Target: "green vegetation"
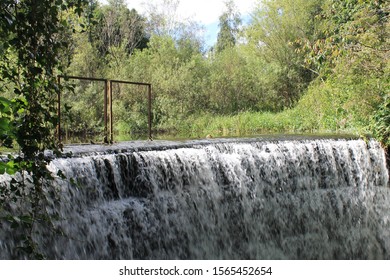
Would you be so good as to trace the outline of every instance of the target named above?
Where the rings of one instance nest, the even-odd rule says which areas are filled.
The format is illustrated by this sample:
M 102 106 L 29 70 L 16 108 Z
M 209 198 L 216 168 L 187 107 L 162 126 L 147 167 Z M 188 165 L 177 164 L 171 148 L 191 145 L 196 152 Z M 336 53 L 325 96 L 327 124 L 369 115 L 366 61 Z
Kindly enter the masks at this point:
M 36 246 L 34 238 L 34 231 L 37 224 L 50 228 L 56 213 L 47 213 L 46 204 L 56 198 L 55 191 L 52 187 L 46 188 L 51 179 L 51 173 L 46 169 L 50 160 L 44 154 L 45 150 L 51 149 L 55 152 L 59 152 L 55 139 L 54 132 L 58 121 L 56 115 L 56 96 L 60 89 L 57 83 L 57 73 L 61 73 L 66 61 L 66 54 L 71 42 L 68 36 L 71 32 L 71 25 L 67 14 L 81 14 L 84 1 L 64 1 L 2 0 L 0 4 L 0 89 L 2 93 L 0 100 L 0 147 L 11 148 L 15 147 L 19 149 L 19 155 L 9 154 L 5 160 L 0 159 L 0 174 L 8 173 L 12 175 L 19 171 L 19 176 L 14 176 L 11 180 L 9 186 L 2 185 L 0 189 L 0 224 L 2 229 L 12 228 L 15 239 L 20 242 L 16 245 L 20 250 L 14 252 L 14 258 L 43 258 Z
M 299 132 L 344 131 L 359 134 L 371 133 L 384 143 L 388 143 L 388 121 L 387 117 L 389 78 L 389 48 L 388 23 L 389 7 L 386 1 L 366 0 L 351 0 L 345 1 L 323 0 L 269 0 L 259 1 L 257 6 L 252 12 L 250 23 L 244 27 L 233 1 L 226 2 L 226 8 L 220 16 L 220 31 L 216 45 L 210 49 L 205 49 L 201 36 L 201 27 L 190 19 L 179 21 L 175 17 L 178 4 L 176 0 L 164 0 L 163 7 L 149 6 L 150 13 L 144 17 L 126 8 L 123 1 L 113 0 L 103 7 L 95 2 L 89 6 L 95 22 L 87 32 L 73 35 L 72 62 L 66 73 L 72 75 L 96 76 L 152 83 L 154 95 L 153 114 L 153 127 L 158 131 L 167 131 L 190 137 L 201 137 L 205 135 L 247 134 L 263 132 Z M 142 88 L 127 86 L 119 86 L 114 89 L 114 126 L 116 135 L 145 133 L 147 126 L 146 95 Z M 85 107 L 93 100 L 97 103 L 102 102 L 102 85 L 79 84 L 72 98 L 67 99 L 71 123 L 68 127 L 86 131 L 102 131 L 102 110 Z M 80 18 L 81 22 L 88 22 L 88 18 Z
M 370 133 L 385 144 L 389 143 L 388 119 L 389 71 L 389 6 L 387 1 L 373 0 L 298 0 L 260 0 L 252 12 L 250 22 L 244 26 L 233 1 L 227 1 L 219 19 L 220 30 L 217 42 L 212 48 L 206 49 L 202 37 L 202 27 L 191 19 L 177 20 L 178 0 L 163 0 L 161 7 L 149 2 L 147 15 L 142 16 L 135 10 L 129 10 L 123 0 L 110 0 L 106 5 L 90 0 L 84 10 L 62 10 L 59 23 L 64 23 L 57 38 L 60 46 L 53 45 L 49 47 L 63 67 L 64 74 L 152 83 L 154 96 L 153 105 L 153 126 L 157 133 L 169 131 L 190 137 L 201 137 L 207 134 L 215 135 L 281 132 L 345 131 L 360 134 Z M 62 133 L 68 137 L 103 136 L 103 84 L 99 82 L 79 82 L 69 79 L 62 86 Z M 123 139 L 128 135 L 144 134 L 147 129 L 147 105 L 145 89 L 139 86 L 115 85 L 113 98 L 114 132 Z M 6 76 L 16 72 L 18 59 L 16 53 L 9 50 L 7 40 L 1 40 L 3 78 L 0 84 L 5 99 L 1 99 L 2 115 L 0 123 L 2 130 L 2 146 L 8 146 L 17 138 L 10 121 L 15 116 L 16 102 L 22 112 L 29 101 L 23 92 L 13 91 L 13 81 Z M 51 143 L 48 138 L 56 123 L 55 115 L 41 115 L 35 123 L 41 125 L 33 130 L 37 135 L 19 135 L 19 139 L 30 139 L 29 146 L 36 138 Z M 54 112 L 55 74 L 50 82 L 42 86 L 36 109 Z M 32 66 L 26 66 L 31 73 L 47 76 L 46 72 Z M 3 27 L 9 21 L 4 16 Z
M 60 52 L 54 51 L 64 67 L 64 74 L 152 83 L 154 96 L 153 105 L 153 126 L 157 133 L 169 131 L 190 137 L 201 137 L 205 135 L 247 134 L 263 132 L 300 132 L 343 131 L 373 135 L 388 145 L 389 45 L 389 6 L 386 1 L 370 0 L 309 0 L 263 0 L 253 9 L 250 23 L 244 26 L 233 1 L 227 1 L 219 20 L 220 31 L 216 45 L 206 50 L 201 34 L 203 28 L 190 19 L 178 20 L 176 15 L 179 0 L 164 0 L 161 7 L 149 2 L 147 16 L 141 16 L 136 10 L 129 10 L 123 0 L 110 0 L 106 5 L 90 0 L 84 11 L 67 10 L 61 12 L 64 24 L 57 39 L 62 44 Z M 104 131 L 103 112 L 103 83 L 70 80 L 63 83 L 62 122 L 62 134 L 67 137 L 101 137 Z M 115 85 L 113 89 L 114 129 L 118 140 L 132 135 L 145 134 L 147 127 L 147 102 L 145 89 L 139 86 Z M 5 99 L 0 102 L 4 108 L 0 125 L 8 133 L 2 135 L 2 146 L 8 146 L 13 138 L 12 130 L 6 116 L 10 114 L 11 100 L 20 93 L 12 90 L 12 82 L 6 76 L 16 71 L 16 55 L 5 51 L 7 45 L 2 41 L 3 80 L 0 84 Z M 39 92 L 52 98 L 40 97 L 49 102 L 37 104 L 37 110 L 46 109 L 53 111 L 54 79 Z M 52 125 L 36 128 L 35 132 L 49 137 L 56 120 L 46 116 Z M 39 138 L 43 135 L 20 135 L 22 139 Z M 20 98 L 17 103 L 22 107 L 26 99 Z M 41 73 L 31 65 L 30 70 Z

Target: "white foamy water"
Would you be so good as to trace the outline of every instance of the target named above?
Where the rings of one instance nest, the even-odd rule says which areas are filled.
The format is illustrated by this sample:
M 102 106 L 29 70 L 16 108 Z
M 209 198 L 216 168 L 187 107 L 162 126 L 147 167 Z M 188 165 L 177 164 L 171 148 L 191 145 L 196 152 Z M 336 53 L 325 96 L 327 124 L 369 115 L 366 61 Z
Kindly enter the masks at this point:
M 53 160 L 49 168 L 55 174 L 61 169 L 69 180 L 57 179 L 52 185 L 59 198 L 51 200 L 47 208 L 60 217 L 54 227 L 62 231 L 62 235 L 49 233 L 47 228 L 37 228 L 35 239 L 49 259 L 390 259 L 390 199 L 389 178 L 383 149 L 374 140 L 367 143 L 361 140 L 288 140 L 282 141 L 228 141 L 182 147 L 160 147 L 149 150 L 130 151 L 89 155 Z M 17 244 L 8 226 L 4 225 L 0 234 L 0 255 L 2 259 L 14 258 Z

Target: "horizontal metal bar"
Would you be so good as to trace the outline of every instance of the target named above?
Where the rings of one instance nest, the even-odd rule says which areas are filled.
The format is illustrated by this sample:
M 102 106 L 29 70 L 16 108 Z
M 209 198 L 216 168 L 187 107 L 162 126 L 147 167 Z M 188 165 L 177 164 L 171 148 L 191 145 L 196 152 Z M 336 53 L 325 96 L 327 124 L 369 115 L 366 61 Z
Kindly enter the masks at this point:
M 96 81 L 100 81 L 104 82 L 106 81 L 110 81 L 114 83 L 132 84 L 135 85 L 151 86 L 151 84 L 149 83 L 138 82 L 134 82 L 118 80 L 112 80 L 100 78 L 85 77 L 77 76 L 69 76 L 59 75 L 58 77 L 66 79 L 74 79 L 85 80 Z
M 115 80 L 110 80 L 111 82 L 116 83 L 131 84 L 136 85 L 151 86 L 151 84 L 150 83 L 134 82 L 125 81 Z
M 104 113 L 105 135 L 105 142 L 108 142 L 110 138 L 113 143 L 113 122 L 112 99 L 112 84 L 115 83 L 127 84 L 144 86 L 148 86 L 148 121 L 149 139 L 152 140 L 152 114 L 151 110 L 152 104 L 152 100 L 151 83 L 135 82 L 117 80 L 113 80 L 100 78 L 95 78 L 76 76 L 72 76 L 58 75 L 58 84 L 60 84 L 60 79 L 74 79 L 90 81 L 94 81 L 105 82 L 104 89 Z M 59 121 L 58 128 L 58 134 L 59 142 L 61 142 L 61 106 L 60 108 L 61 100 L 61 95 L 59 91 L 58 98 L 58 115 Z M 110 133 L 108 130 L 108 121 L 110 121 Z
M 77 79 L 81 80 L 98 81 L 103 81 L 101 82 L 109 81 L 107 79 L 97 78 L 82 77 L 78 76 L 67 76 L 59 75 L 58 77 L 66 79 Z

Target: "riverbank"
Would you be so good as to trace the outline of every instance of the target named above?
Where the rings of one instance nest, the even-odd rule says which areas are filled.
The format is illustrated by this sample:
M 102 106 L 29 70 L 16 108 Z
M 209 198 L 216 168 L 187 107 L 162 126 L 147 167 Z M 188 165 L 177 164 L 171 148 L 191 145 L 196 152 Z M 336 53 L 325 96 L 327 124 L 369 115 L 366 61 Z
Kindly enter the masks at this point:
M 358 136 L 369 134 L 369 131 L 364 127 L 349 123 L 344 120 L 335 118 L 331 122 L 323 122 L 320 118 L 308 115 L 313 113 L 295 109 L 291 109 L 278 113 L 241 112 L 235 115 L 226 115 L 228 116 L 207 114 L 199 116 L 192 116 L 188 118 L 159 126 L 156 131 L 162 131 L 166 134 L 182 138 L 201 138 L 210 135 L 214 137 L 227 137 L 232 136 L 239 137 L 251 135 L 283 133 L 284 134 L 350 134 Z

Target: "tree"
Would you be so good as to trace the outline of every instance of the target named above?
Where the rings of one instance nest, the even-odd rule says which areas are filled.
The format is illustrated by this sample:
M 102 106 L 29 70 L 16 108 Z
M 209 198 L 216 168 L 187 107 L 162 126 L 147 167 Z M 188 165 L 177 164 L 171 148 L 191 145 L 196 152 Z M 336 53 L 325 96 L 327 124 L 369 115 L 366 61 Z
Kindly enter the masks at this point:
M 111 0 L 108 5 L 101 7 L 96 7 L 94 10 L 94 15 L 96 23 L 92 29 L 92 43 L 96 45 L 100 52 L 104 56 L 110 54 L 113 59 L 118 63 L 121 59 L 120 54 L 122 52 L 128 55 L 131 55 L 135 49 L 140 48 L 141 49 L 146 47 L 148 39 L 148 37 L 145 31 L 146 25 L 146 20 L 133 9 L 129 10 L 123 0 Z
M 21 152 L 19 156 L 15 158 L 11 156 L 6 164 L 0 163 L 0 172 L 13 173 L 17 171 L 31 175 L 31 184 L 21 176 L 22 180 L 12 179 L 10 188 L 1 189 L 0 203 L 2 219 L 16 229 L 14 235 L 20 237 L 20 247 L 27 255 L 17 252 L 14 257 L 42 257 L 35 246 L 32 230 L 36 223 L 47 223 L 49 227 L 52 216 L 46 212 L 45 204 L 48 198 L 44 188 L 51 176 L 47 168 L 49 160 L 44 154 L 45 149 L 52 149 L 59 152 L 54 135 L 55 128 L 58 123 L 56 97 L 60 88 L 57 82 L 57 73 L 64 69 L 60 57 L 63 50 L 69 46 L 69 41 L 60 35 L 69 28 L 68 21 L 63 17 L 67 11 L 73 11 L 80 15 L 86 1 L 76 0 L 69 1 L 3 0 L 0 4 L 0 27 L 2 42 L 0 57 L 0 84 L 7 87 L 14 97 L 13 99 L 0 98 L 0 115 L 1 145 L 8 146 L 17 145 Z M 24 205 L 19 209 L 14 210 L 8 207 L 10 203 Z
M 128 77 L 134 80 L 151 82 L 153 85 L 153 91 L 157 93 L 154 102 L 154 117 L 156 124 L 172 124 L 173 120 L 179 120 L 200 111 L 208 103 L 205 99 L 205 93 L 203 87 L 207 80 L 207 66 L 203 58 L 201 53 L 197 48 L 192 46 L 191 41 L 183 41 L 177 42 L 172 38 L 168 36 L 158 36 L 152 36 L 148 48 L 141 51 L 136 52 L 127 68 Z
M 364 71 L 378 71 L 378 67 L 383 68 L 388 57 L 389 31 L 388 15 L 389 17 L 388 5 L 387 1 L 367 0 L 362 1 L 356 0 L 337 1 L 335 0 L 327 0 L 322 3 L 321 9 L 316 16 L 314 24 L 316 27 L 316 36 L 311 40 L 306 42 L 307 53 L 306 62 L 315 65 L 325 70 L 336 66 L 340 58 L 348 56 L 352 66 L 358 58 L 360 65 L 358 68 Z M 369 60 L 365 55 L 369 55 Z
M 178 9 L 180 4 L 180 0 L 161 0 L 161 1 L 147 2 L 148 26 L 148 33 L 152 36 L 154 35 L 162 37 L 171 37 L 176 42 L 189 42 L 200 50 L 203 48 L 203 40 L 200 36 L 202 28 L 199 24 L 190 18 L 181 18 Z
M 236 12 L 237 9 L 235 5 L 233 0 L 228 0 L 230 1 L 225 2 L 226 10 L 219 18 L 219 24 L 220 30 L 218 34 L 216 46 L 216 51 L 219 52 L 223 51 L 224 49 L 233 47 L 237 44 L 239 30 L 241 23 L 240 13 Z
M 334 110 L 330 110 L 331 114 L 326 114 L 328 119 L 333 119 L 335 124 L 329 128 L 334 128 L 340 121 L 347 124 L 343 126 L 352 126 L 370 129 L 378 139 L 382 139 L 384 143 L 388 142 L 388 131 L 385 127 L 389 120 L 385 116 L 388 111 L 389 81 L 389 13 L 387 1 L 367 0 L 348 0 L 344 1 L 328 0 L 323 2 L 314 22 L 316 36 L 302 44 L 301 51 L 305 53 L 305 60 L 308 67 L 317 68 L 323 83 L 313 89 L 318 91 L 321 87 L 327 87 L 332 89 L 332 94 L 323 94 L 329 99 L 334 99 L 330 107 Z
M 256 71 L 252 71 L 251 67 L 242 53 L 241 49 L 237 48 L 228 48 L 217 54 L 213 59 L 210 68 L 210 88 L 209 92 L 211 103 L 210 107 L 211 107 L 214 113 L 223 114 L 235 114 L 244 111 L 254 111 L 258 109 L 258 107 L 262 92 L 258 85 Z
M 178 20 L 178 8 L 181 0 L 164 0 L 157 3 L 148 2 L 147 10 L 149 15 L 148 30 L 150 34 L 154 34 L 160 36 L 170 36 L 176 38 L 180 32 L 180 25 Z
M 291 0 L 266 0 L 259 5 L 252 15 L 252 21 L 245 31 L 245 35 L 252 54 L 259 57 L 266 62 L 266 72 L 262 71 L 267 79 L 265 82 L 268 88 L 267 92 L 274 92 L 276 103 L 275 109 L 282 109 L 292 107 L 297 101 L 309 84 L 317 75 L 316 71 L 308 68 L 304 63 L 305 55 L 297 51 L 298 47 L 295 42 L 304 38 L 311 38 L 314 34 L 312 25 L 321 1 L 317 0 L 312 0 L 308 1 L 304 0 L 295 1 Z

